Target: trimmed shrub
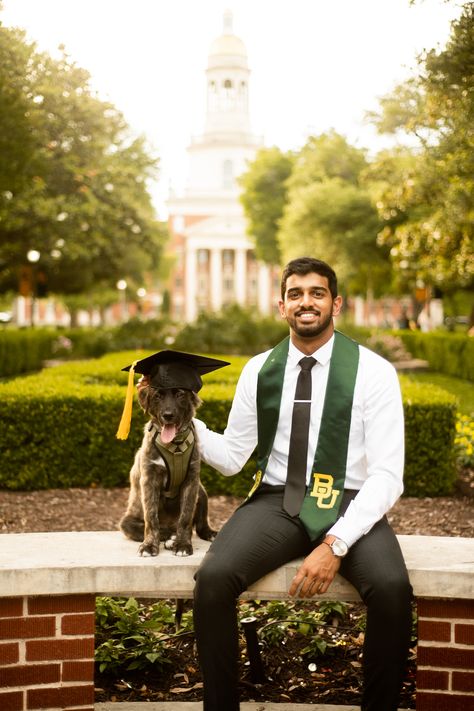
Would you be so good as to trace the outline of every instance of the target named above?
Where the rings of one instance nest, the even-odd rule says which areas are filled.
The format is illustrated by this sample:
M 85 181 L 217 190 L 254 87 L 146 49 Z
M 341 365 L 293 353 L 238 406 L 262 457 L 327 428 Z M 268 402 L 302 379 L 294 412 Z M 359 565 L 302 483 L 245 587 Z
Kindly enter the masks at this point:
M 474 338 L 461 334 L 441 332 L 424 333 L 416 331 L 398 331 L 397 335 L 402 339 L 408 351 L 416 358 L 427 360 L 431 370 L 467 380 L 474 381 Z
M 405 483 L 405 496 L 439 496 L 452 494 L 457 476 L 455 457 L 454 441 L 456 430 L 456 420 L 457 404 L 454 396 L 437 387 L 426 384 L 415 383 L 402 376 L 401 381 L 405 418 L 405 441 L 406 451 L 404 479 Z
M 11 376 L 40 369 L 44 360 L 51 357 L 53 350 L 53 343 L 56 337 L 55 329 L 20 329 L 8 327 L 0 330 L 0 378 Z
M 107 355 L 97 360 L 71 363 L 43 371 L 39 374 L 15 379 L 0 385 L 0 417 L 3 425 L 0 431 L 0 452 L 2 463 L 0 474 L 0 488 L 26 490 L 97 485 L 108 487 L 128 485 L 128 477 L 134 454 L 140 443 L 145 419 L 136 402 L 129 440 L 119 441 L 115 437 L 124 402 L 127 374 L 120 368 L 150 353 L 133 351 Z M 402 377 L 406 424 L 406 459 L 405 494 L 415 496 L 435 496 L 449 494 L 452 490 L 456 475 L 454 463 L 454 442 L 456 415 L 456 401 L 452 396 L 438 388 L 417 385 Z M 231 366 L 204 376 L 205 384 L 200 394 L 204 402 L 198 414 L 212 430 L 224 431 L 238 376 L 247 357 L 228 356 Z M 224 477 L 208 466 L 203 466 L 203 481 L 210 494 L 232 494 L 242 497 L 249 490 L 256 462 L 251 458 L 240 475 L 233 477 Z

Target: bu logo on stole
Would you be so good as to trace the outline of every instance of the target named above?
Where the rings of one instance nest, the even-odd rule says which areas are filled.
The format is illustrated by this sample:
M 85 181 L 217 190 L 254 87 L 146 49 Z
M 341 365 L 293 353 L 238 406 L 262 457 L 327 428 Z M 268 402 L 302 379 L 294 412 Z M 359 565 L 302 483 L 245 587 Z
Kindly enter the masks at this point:
M 336 502 L 337 498 L 341 491 L 333 488 L 334 479 L 331 475 L 319 473 L 313 473 L 314 480 L 314 484 L 310 494 L 311 497 L 315 497 L 317 500 L 316 504 L 318 508 L 325 509 L 332 509 Z

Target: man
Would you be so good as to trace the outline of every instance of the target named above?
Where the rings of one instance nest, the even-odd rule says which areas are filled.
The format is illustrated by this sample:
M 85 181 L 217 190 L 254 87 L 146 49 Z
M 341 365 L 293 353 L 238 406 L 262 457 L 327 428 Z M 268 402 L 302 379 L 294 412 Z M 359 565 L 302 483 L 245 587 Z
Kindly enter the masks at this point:
M 412 592 L 399 544 L 385 517 L 402 492 L 404 441 L 403 411 L 396 371 L 387 361 L 334 331 L 333 318 L 341 312 L 342 299 L 337 293 L 337 278 L 331 267 L 322 261 L 306 257 L 290 261 L 283 273 L 279 311 L 288 324 L 290 337 L 269 352 L 255 356 L 245 365 L 238 383 L 225 434 L 208 431 L 203 422 L 196 422 L 203 459 L 226 475 L 237 474 L 257 446 L 259 468 L 251 495 L 221 529 L 196 575 L 194 610 L 195 630 L 204 683 L 204 711 L 238 711 L 238 632 L 236 602 L 238 596 L 259 578 L 287 562 L 305 555 L 288 593 L 305 599 L 326 592 L 338 571 L 355 586 L 368 608 L 363 660 L 364 682 L 362 711 L 396 711 L 410 638 Z

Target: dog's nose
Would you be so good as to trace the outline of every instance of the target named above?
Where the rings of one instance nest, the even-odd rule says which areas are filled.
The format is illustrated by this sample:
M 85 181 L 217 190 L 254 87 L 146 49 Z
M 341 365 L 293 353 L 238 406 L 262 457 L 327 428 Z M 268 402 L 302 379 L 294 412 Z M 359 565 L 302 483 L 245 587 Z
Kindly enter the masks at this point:
M 172 411 L 167 410 L 162 413 L 162 416 L 164 420 L 169 422 L 170 421 L 173 419 L 174 415 Z

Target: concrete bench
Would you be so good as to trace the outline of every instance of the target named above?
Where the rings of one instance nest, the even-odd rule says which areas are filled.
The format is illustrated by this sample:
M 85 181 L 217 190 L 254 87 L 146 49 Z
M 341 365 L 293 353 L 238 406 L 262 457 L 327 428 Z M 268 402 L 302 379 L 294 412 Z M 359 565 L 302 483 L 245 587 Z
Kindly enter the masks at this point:
M 128 595 L 159 598 L 190 597 L 194 586 L 193 575 L 209 545 L 195 538 L 195 555 L 183 559 L 163 550 L 157 558 L 139 558 L 136 543 L 127 540 L 118 532 L 0 534 L 0 708 L 4 711 L 63 709 L 90 711 L 94 708 L 94 621 L 95 597 L 99 595 Z M 417 711 L 474 711 L 474 539 L 419 536 L 399 536 L 418 606 L 419 630 L 417 683 Z M 252 599 L 286 599 L 289 586 L 300 562 L 293 561 L 258 581 L 243 596 Z M 352 601 L 359 599 L 351 585 L 338 576 L 325 598 Z

